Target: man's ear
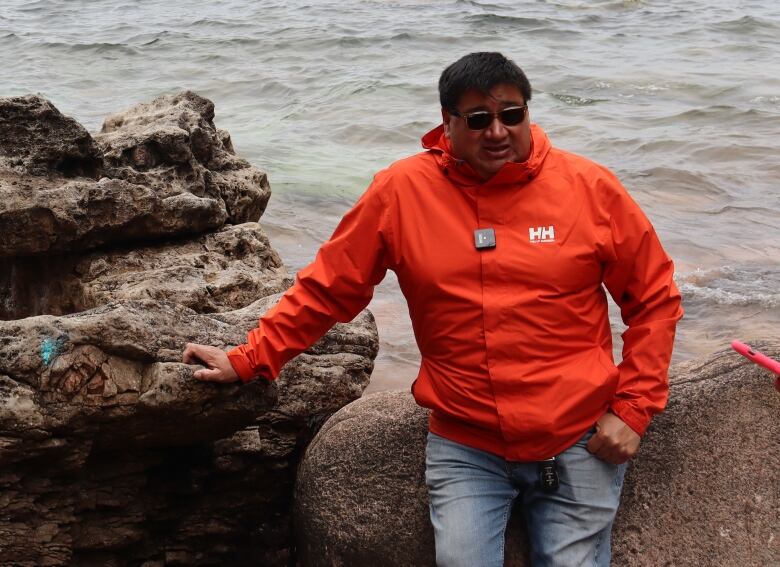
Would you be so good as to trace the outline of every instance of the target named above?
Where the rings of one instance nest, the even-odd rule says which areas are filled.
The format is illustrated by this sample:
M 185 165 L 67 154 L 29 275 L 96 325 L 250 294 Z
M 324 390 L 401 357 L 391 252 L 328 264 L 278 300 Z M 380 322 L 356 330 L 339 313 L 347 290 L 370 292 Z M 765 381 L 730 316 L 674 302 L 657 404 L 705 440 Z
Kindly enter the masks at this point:
M 448 139 L 450 136 L 450 129 L 449 124 L 451 117 L 450 113 L 446 109 L 442 108 L 441 111 L 444 130 L 444 134 Z

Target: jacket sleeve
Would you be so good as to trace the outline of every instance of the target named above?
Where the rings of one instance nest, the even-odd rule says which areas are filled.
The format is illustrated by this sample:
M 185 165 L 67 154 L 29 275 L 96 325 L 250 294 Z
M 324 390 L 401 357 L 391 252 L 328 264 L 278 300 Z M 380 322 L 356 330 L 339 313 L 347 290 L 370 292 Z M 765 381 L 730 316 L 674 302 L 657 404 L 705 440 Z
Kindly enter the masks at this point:
M 257 376 L 271 380 L 276 378 L 285 363 L 308 348 L 330 329 L 335 322 L 349 322 L 370 302 L 374 288 L 383 278 L 386 272 L 386 231 L 385 222 L 387 213 L 376 180 L 340 222 L 333 235 L 320 249 L 314 261 L 298 273 L 294 285 L 284 293 L 279 302 L 260 318 L 258 327 L 248 332 L 246 343 L 227 352 L 230 361 L 240 378 L 246 382 Z
M 604 278 L 605 286 L 621 310 L 621 316 L 627 328 L 623 335 L 623 358 L 620 364 L 617 390 L 610 409 L 637 433 L 643 435 L 653 416 L 664 409 L 668 396 L 668 372 L 677 321 L 682 317 L 681 297 L 673 281 L 673 262 L 663 249 L 654 229 L 639 207 L 615 179 L 619 191 L 614 194 L 609 207 L 613 251 L 611 260 L 605 265 Z

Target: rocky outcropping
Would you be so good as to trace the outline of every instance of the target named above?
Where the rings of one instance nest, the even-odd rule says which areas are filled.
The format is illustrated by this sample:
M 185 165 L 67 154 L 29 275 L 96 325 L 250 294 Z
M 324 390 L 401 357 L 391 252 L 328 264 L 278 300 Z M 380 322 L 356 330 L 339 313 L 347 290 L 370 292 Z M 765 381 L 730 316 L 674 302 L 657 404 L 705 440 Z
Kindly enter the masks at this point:
M 360 396 L 368 381 L 379 342 L 372 316 L 366 311 L 348 325 L 337 324 L 319 343 L 286 365 L 277 383 L 261 381 L 245 386 L 204 384 L 191 379 L 192 367 L 180 363 L 183 346 L 188 341 L 227 347 L 243 342 L 246 332 L 292 282 L 258 222 L 270 195 L 265 173 L 235 155 L 228 134 L 215 128 L 213 103 L 190 92 L 162 97 L 109 118 L 95 138 L 39 96 L 0 99 L 0 370 L 0 565 L 287 565 L 292 553 L 290 502 L 299 453 L 318 425 L 338 408 Z
M 77 122 L 60 114 L 47 100 L 34 96 L 0 99 L 0 199 L 0 257 L 85 250 L 102 246 L 201 233 L 217 229 L 229 221 L 234 224 L 258 220 L 271 194 L 265 173 L 235 155 L 228 135 L 215 128 L 213 103 L 188 91 L 174 96 L 165 96 L 110 117 L 94 140 Z
M 626 476 L 621 505 L 613 532 L 613 564 L 637 566 L 680 565 L 777 565 L 780 561 L 780 484 L 777 477 L 780 466 L 780 397 L 769 374 L 733 352 L 722 352 L 702 361 L 685 363 L 672 371 L 669 408 L 654 420 Z M 308 566 L 333 565 L 412 566 L 434 565 L 434 542 L 428 514 L 424 475 L 424 459 L 427 412 L 416 406 L 408 393 L 382 393 L 367 396 L 338 411 L 323 427 L 308 448 L 299 471 L 296 494 L 296 524 L 300 564 Z M 528 566 L 526 542 L 521 516 L 516 509 L 507 529 L 506 565 Z M 761 345 L 768 355 L 780 358 L 780 345 Z

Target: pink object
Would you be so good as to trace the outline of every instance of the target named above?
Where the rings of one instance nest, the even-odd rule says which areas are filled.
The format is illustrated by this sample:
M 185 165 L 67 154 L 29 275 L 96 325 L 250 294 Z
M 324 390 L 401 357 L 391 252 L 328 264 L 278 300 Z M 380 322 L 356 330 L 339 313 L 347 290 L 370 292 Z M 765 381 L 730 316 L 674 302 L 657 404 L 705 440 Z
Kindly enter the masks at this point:
M 780 392 L 780 361 L 775 360 L 759 352 L 748 345 L 739 341 L 735 340 L 731 344 L 733 349 L 753 362 L 773 372 L 777 375 L 775 382 L 776 389 Z

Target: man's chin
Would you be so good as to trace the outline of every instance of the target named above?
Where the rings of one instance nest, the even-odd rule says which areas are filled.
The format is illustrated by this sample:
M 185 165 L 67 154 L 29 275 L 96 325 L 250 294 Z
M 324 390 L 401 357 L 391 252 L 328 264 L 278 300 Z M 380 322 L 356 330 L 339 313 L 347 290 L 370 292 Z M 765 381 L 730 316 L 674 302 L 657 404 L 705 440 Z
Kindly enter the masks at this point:
M 507 160 L 497 163 L 489 163 L 481 162 L 478 168 L 473 168 L 482 178 L 486 180 L 491 178 L 499 171 L 506 161 Z
M 499 159 L 484 160 L 482 163 L 482 169 L 485 171 L 490 172 L 491 176 L 498 172 L 505 164 L 512 160 L 507 157 Z

